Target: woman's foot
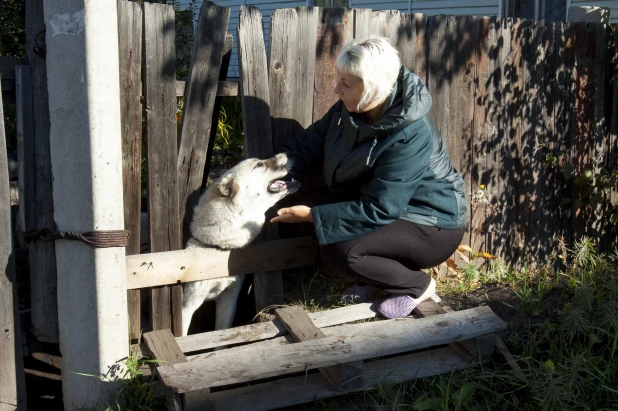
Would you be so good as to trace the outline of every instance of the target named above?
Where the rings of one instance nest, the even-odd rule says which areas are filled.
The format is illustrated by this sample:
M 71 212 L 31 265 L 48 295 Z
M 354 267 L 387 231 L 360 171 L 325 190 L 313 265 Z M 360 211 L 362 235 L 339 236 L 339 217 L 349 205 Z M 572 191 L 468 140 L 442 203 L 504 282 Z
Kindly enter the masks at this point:
M 355 284 L 350 287 L 344 290 L 341 294 L 340 301 L 343 305 L 355 304 L 366 302 L 368 298 L 373 292 L 377 290 L 376 286 L 368 285 L 363 285 Z
M 413 298 L 407 295 L 394 295 L 383 301 L 377 308 L 378 312 L 384 317 L 393 319 L 405 317 L 411 314 L 414 309 L 423 301 L 435 294 L 436 286 L 435 280 L 431 278 L 429 286 L 422 295 L 417 298 Z

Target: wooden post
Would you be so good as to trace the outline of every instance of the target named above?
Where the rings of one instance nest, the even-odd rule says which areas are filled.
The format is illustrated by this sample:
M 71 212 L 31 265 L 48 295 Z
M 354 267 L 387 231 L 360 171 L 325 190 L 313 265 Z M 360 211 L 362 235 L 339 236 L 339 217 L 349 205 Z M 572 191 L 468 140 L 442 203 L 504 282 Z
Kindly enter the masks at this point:
M 175 76 L 175 50 L 174 9 L 169 5 L 144 3 L 145 69 L 146 82 L 145 91 L 148 149 L 148 211 L 150 222 L 150 252 L 157 252 L 181 249 L 181 227 L 178 215 L 177 155 L 178 151 L 177 142 Z M 182 286 L 160 287 L 151 291 L 151 304 L 152 326 L 154 330 L 169 328 L 178 336 L 182 332 L 181 322 Z
M 237 29 L 238 46 L 239 54 L 241 99 L 243 111 L 243 127 L 245 139 L 245 151 L 246 157 L 266 158 L 273 154 L 267 66 L 262 27 L 262 15 L 256 7 L 250 6 L 241 6 L 240 19 Z M 283 288 L 281 271 L 254 274 L 254 284 L 256 309 L 257 313 L 269 305 L 283 303 Z M 265 239 L 276 238 L 275 226 L 267 225 Z
M 55 228 L 54 213 L 49 133 L 50 126 L 46 63 L 45 23 L 43 15 L 43 0 L 26 0 L 26 53 L 32 72 L 32 98 L 34 163 L 31 168 L 34 172 L 34 181 L 25 183 L 32 186 L 34 191 L 34 200 L 31 206 L 33 211 L 34 229 Z M 58 343 L 58 311 L 56 289 L 57 278 L 56 271 L 56 257 L 54 244 L 50 242 L 32 242 L 29 247 L 29 254 L 31 285 L 31 312 L 32 332 L 40 342 Z
M 21 331 L 19 321 L 14 260 L 12 245 L 11 215 L 9 185 L 8 165 L 4 127 L 4 116 L 2 98 L 0 98 L 0 231 L 5 234 L 0 239 L 0 410 L 26 410 L 25 384 L 20 336 Z
M 54 218 L 60 230 L 79 233 L 87 231 L 124 229 L 122 191 L 122 167 L 117 10 L 117 0 L 45 0 L 44 7 L 47 30 L 47 64 L 50 116 L 50 143 L 54 182 L 53 196 L 55 207 Z M 65 409 L 104 407 L 115 399 L 119 387 L 97 377 L 103 375 L 113 378 L 122 374 L 123 360 L 129 352 L 125 252 L 124 247 L 96 248 L 79 241 L 55 240 L 58 271 L 58 304 L 63 393 Z
M 118 0 L 118 11 L 120 82 L 121 97 L 120 102 L 122 132 L 123 186 L 124 219 L 125 227 L 130 233 L 129 243 L 125 249 L 126 255 L 140 254 L 141 169 L 142 163 L 142 106 L 141 102 L 142 90 L 142 8 L 136 3 L 123 0 Z M 127 296 L 128 313 L 131 339 L 139 339 L 141 331 L 141 309 L 140 290 L 129 290 Z

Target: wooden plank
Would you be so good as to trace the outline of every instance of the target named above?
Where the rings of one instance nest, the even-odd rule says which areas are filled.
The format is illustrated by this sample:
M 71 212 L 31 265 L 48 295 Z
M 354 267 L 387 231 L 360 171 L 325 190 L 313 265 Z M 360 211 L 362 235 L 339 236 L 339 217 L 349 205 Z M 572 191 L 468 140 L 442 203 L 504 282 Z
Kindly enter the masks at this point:
M 12 235 L 3 235 L 0 242 L 0 293 L 0 404 L 13 410 L 26 410 L 25 393 L 25 381 L 23 371 L 23 360 L 20 339 L 20 331 L 19 313 L 17 300 L 16 277 L 12 244 Z M 6 146 L 3 105 L 2 98 L 0 98 L 0 230 L 4 233 L 11 233 L 11 210 L 9 186 L 8 164 Z
M 35 199 L 34 174 L 34 153 L 33 130 L 32 73 L 29 66 L 16 66 L 15 70 L 16 78 L 16 121 L 18 161 L 18 178 L 19 206 L 15 232 L 17 244 L 27 250 L 28 246 L 25 242 L 24 234 L 35 227 L 33 206 Z
M 363 39 L 367 38 L 372 34 L 371 29 L 372 9 L 353 9 L 354 16 L 353 33 L 353 38 L 358 39 Z
M 275 310 L 275 315 L 297 342 L 307 341 L 327 337 L 319 328 L 315 326 L 305 311 L 299 306 L 292 306 Z M 319 371 L 335 390 L 345 385 L 356 382 L 360 382 L 362 377 L 362 371 L 363 361 L 358 361 L 352 364 L 342 364 L 333 366 L 318 368 Z
M 299 44 L 316 44 L 318 9 L 311 7 L 297 7 L 299 8 L 277 10 L 272 14 L 269 47 L 269 91 L 272 122 L 273 148 L 279 148 L 295 137 L 300 136 L 307 127 L 312 123 L 313 91 L 315 60 L 315 47 L 299 47 Z
M 233 48 L 233 36 L 228 32 L 226 32 L 224 47 L 220 71 L 219 72 L 219 80 L 217 90 L 217 97 L 215 101 L 212 117 L 212 124 L 218 123 L 222 105 L 223 96 L 238 96 L 238 82 L 231 82 L 223 81 L 226 79 Z M 211 127 L 211 132 L 207 149 L 202 182 L 202 188 L 204 191 L 208 183 L 208 177 L 213 155 L 215 141 L 218 127 Z
M 428 57 L 429 53 L 427 39 L 427 19 L 424 14 L 417 13 L 413 15 L 415 31 L 415 38 L 414 59 L 409 69 L 421 77 L 424 82 L 427 82 L 428 76 L 427 72 L 428 68 Z
M 157 363 L 157 367 L 164 366 L 170 366 L 181 363 L 188 362 L 182 351 L 179 347 L 174 337 L 169 329 L 155 331 L 149 332 L 143 334 L 143 338 L 148 348 L 159 363 Z
M 503 340 L 499 336 L 495 336 L 495 347 L 498 352 L 506 359 L 507 363 L 513 370 L 516 376 L 520 378 L 523 381 L 527 382 L 527 379 L 523 371 L 510 352 L 507 347 Z
M 230 355 L 223 351 L 214 352 L 209 358 L 176 365 L 172 367 L 159 367 L 159 374 L 166 385 L 176 392 L 181 393 L 211 387 L 287 374 L 331 365 L 420 349 L 451 342 L 473 338 L 477 336 L 505 329 L 507 325 L 487 307 L 479 307 L 473 309 L 420 319 L 402 319 L 394 321 L 382 321 L 354 324 L 359 328 L 357 333 L 325 338 L 288 345 L 279 348 L 275 357 L 269 352 L 253 350 Z
M 45 57 L 36 52 L 41 49 L 42 35 L 46 28 L 43 12 L 43 2 L 36 0 L 26 0 L 26 56 L 32 71 L 33 133 L 34 161 L 33 167 L 34 173 L 34 201 L 32 205 L 34 214 L 34 229 L 55 228 L 52 185 L 52 173 L 49 134 L 50 125 L 46 65 Z M 33 334 L 40 342 L 58 343 L 58 329 L 57 280 L 55 246 L 53 242 L 38 242 L 30 242 L 29 249 L 31 300 L 31 317 Z
M 357 391 L 382 387 L 388 384 L 395 384 L 418 378 L 427 377 L 449 372 L 455 369 L 463 369 L 472 365 L 466 363 L 449 348 L 445 347 L 417 353 L 369 362 L 365 366 L 361 387 L 338 390 L 333 390 L 319 374 L 310 374 L 305 376 L 291 377 L 261 384 L 250 385 L 236 389 L 221 391 L 213 393 L 199 405 L 203 409 L 222 411 L 237 409 L 249 409 L 256 411 L 284 408 L 295 405 L 343 395 Z
M 618 77 L 618 31 L 615 26 L 611 26 L 613 34 L 607 34 L 608 45 L 607 56 L 607 70 L 606 81 L 613 79 L 609 87 L 610 92 L 607 98 L 609 111 L 608 139 L 607 156 L 607 166 L 609 170 L 614 170 L 618 169 L 618 81 L 614 80 Z M 606 241 L 603 249 L 609 250 L 618 246 L 618 233 L 609 231 L 613 227 L 609 224 L 608 231 L 603 234 Z M 618 187 L 615 187 L 610 190 L 608 197 L 609 204 L 614 207 L 618 205 Z
M 239 83 L 235 81 L 231 81 L 219 80 L 217 86 L 216 97 L 232 96 L 238 96 Z M 185 81 L 176 80 L 176 96 L 180 97 L 184 96 L 185 86 Z
M 241 6 L 239 23 L 237 27 L 238 50 L 239 56 L 241 100 L 243 113 L 243 127 L 245 139 L 245 153 L 246 157 L 268 158 L 273 152 L 271 135 L 270 110 L 270 104 L 268 84 L 268 74 L 265 49 L 262 31 L 262 14 L 255 6 Z
M 141 103 L 142 89 L 142 39 L 143 19 L 141 6 L 136 3 L 123 0 L 118 0 L 119 72 L 121 96 L 120 103 L 122 135 L 122 162 L 124 215 L 125 229 L 130 232 L 129 243 L 125 248 L 126 255 L 140 254 L 141 177 L 142 157 L 142 107 Z M 139 290 L 128 290 L 127 303 L 129 322 L 129 333 L 131 339 L 139 339 L 141 332 L 141 299 Z
M 432 301 L 428 300 L 414 309 L 413 313 L 421 317 L 422 318 L 429 317 L 441 314 L 445 314 L 446 312 L 439 304 Z M 449 346 L 453 351 L 460 355 L 463 360 L 467 362 L 470 362 L 474 361 L 474 356 L 470 353 L 459 343 L 450 343 Z
M 3 99 L 5 104 L 14 104 L 16 100 L 15 68 L 20 65 L 27 65 L 27 58 L 9 57 L 4 56 L 0 58 L 0 87 Z
M 245 142 L 245 156 L 250 157 L 267 158 L 273 154 L 273 148 L 267 62 L 262 32 L 262 16 L 258 8 L 251 6 L 241 6 L 239 23 L 237 27 L 237 31 L 241 84 L 241 100 L 243 112 L 243 126 Z M 273 272 L 254 272 L 254 278 L 255 308 L 257 313 L 269 305 L 283 303 L 283 290 L 282 275 L 280 271 Z M 267 225 L 262 235 L 263 240 L 277 238 L 277 227 L 273 225 Z
M 220 330 L 177 338 L 177 342 L 184 353 L 211 349 L 221 346 L 265 340 L 287 335 L 288 331 L 278 320 L 252 324 L 232 328 L 227 330 Z M 310 319 L 317 327 L 324 328 L 328 334 L 327 327 L 354 321 L 363 320 L 376 317 L 375 308 L 379 302 L 372 302 L 352 305 L 308 314 Z M 197 356 L 190 356 L 189 359 L 197 358 Z
M 281 240 L 272 240 L 253 243 L 241 249 L 229 250 L 224 250 L 213 248 L 194 248 L 168 252 L 164 252 L 127 256 L 127 289 L 132 289 L 158 286 L 168 284 L 178 284 L 186 282 L 225 277 L 231 275 L 247 274 L 258 271 L 301 267 L 314 265 L 317 261 L 317 245 L 314 239 L 309 237 Z
M 334 83 L 337 74 L 336 65 L 336 59 L 344 45 L 352 39 L 354 27 L 353 22 L 354 15 L 350 9 L 338 8 L 319 8 L 318 23 L 316 38 L 316 52 L 314 88 L 313 107 L 313 116 L 312 118 L 314 122 L 323 117 L 333 104 L 337 102 L 338 98 L 334 93 Z
M 199 201 L 213 122 L 213 115 L 222 59 L 225 52 L 225 41 L 230 13 L 230 9 L 226 7 L 221 7 L 212 2 L 204 2 L 201 7 L 197 24 L 197 29 L 193 49 L 190 69 L 184 93 L 184 105 L 181 136 L 178 151 L 177 168 L 179 212 L 179 216 L 182 226 L 182 241 L 183 245 L 190 237 L 190 224 L 193 217 L 193 210 Z
M 400 34 L 401 15 L 399 11 L 395 10 L 383 10 L 381 11 L 375 11 L 372 13 L 371 24 L 371 33 L 387 38 L 393 46 L 397 46 L 398 41 Z
M 148 209 L 150 232 L 150 252 L 177 250 L 181 248 L 181 233 L 178 215 L 177 162 L 176 116 L 175 91 L 175 62 L 174 11 L 171 6 L 158 4 L 144 3 L 144 22 L 145 74 L 146 78 L 145 95 L 148 151 Z M 178 320 L 172 322 L 172 311 L 169 286 L 151 290 L 151 305 L 152 325 L 154 330 L 173 329 L 174 333 L 180 334 Z

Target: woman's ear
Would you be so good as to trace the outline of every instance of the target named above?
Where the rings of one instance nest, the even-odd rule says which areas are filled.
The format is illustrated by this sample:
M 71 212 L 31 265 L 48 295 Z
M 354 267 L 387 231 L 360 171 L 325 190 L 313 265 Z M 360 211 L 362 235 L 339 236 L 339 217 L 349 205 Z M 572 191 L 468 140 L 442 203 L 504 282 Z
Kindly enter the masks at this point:
M 219 192 L 222 196 L 227 197 L 233 198 L 238 191 L 238 187 L 235 180 L 234 176 L 227 176 L 222 178 L 220 182 L 216 184 Z

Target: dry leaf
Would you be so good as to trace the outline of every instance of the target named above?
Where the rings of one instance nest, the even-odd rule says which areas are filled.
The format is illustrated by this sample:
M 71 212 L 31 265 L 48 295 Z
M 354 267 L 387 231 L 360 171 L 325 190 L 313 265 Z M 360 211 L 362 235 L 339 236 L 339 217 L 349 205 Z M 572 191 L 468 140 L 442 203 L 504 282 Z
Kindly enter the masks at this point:
M 481 251 L 475 256 L 480 257 L 481 257 L 485 259 L 497 259 L 498 257 L 499 256 L 492 255 L 486 252 L 482 251 Z
M 462 252 L 466 251 L 472 253 L 474 253 L 473 252 L 472 248 L 466 245 L 459 245 L 458 247 L 458 251 Z
M 458 250 L 457 251 L 457 252 L 461 259 L 465 261 L 467 263 L 471 262 L 470 261 L 468 257 L 462 252 Z
M 459 268 L 458 267 L 455 262 L 453 258 L 448 258 L 445 262 L 448 268 L 455 270 Z

